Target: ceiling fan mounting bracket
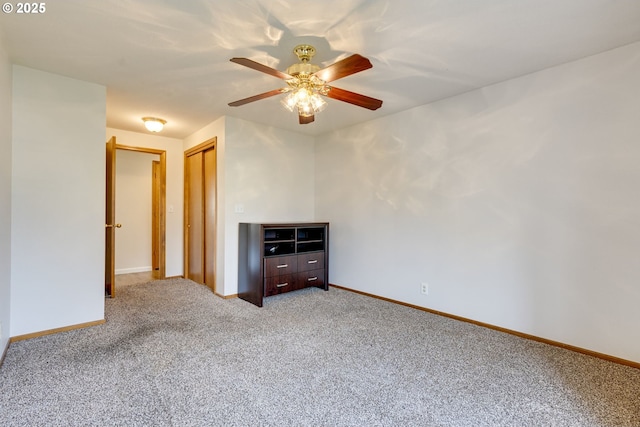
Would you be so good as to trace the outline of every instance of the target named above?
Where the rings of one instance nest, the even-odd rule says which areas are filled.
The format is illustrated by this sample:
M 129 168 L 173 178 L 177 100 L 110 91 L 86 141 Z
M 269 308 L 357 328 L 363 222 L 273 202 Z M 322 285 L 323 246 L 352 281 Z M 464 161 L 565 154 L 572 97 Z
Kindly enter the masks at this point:
M 297 56 L 300 61 L 305 62 L 309 62 L 316 52 L 316 50 L 312 45 L 303 44 L 295 47 L 293 51 Z

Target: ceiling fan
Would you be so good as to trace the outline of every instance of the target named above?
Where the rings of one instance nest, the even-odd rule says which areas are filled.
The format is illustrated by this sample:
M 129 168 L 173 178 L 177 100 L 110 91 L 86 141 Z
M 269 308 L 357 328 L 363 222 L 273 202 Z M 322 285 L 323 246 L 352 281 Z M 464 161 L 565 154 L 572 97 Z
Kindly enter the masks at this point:
M 314 46 L 303 44 L 295 47 L 294 51 L 300 62 L 292 65 L 283 72 L 256 62 L 246 58 L 232 58 L 230 61 L 276 77 L 286 81 L 287 87 L 273 90 L 229 103 L 228 105 L 234 107 L 243 105 L 280 94 L 289 93 L 282 100 L 283 105 L 292 112 L 297 111 L 300 124 L 307 124 L 313 122 L 315 114 L 323 109 L 327 105 L 322 96 L 342 101 L 371 110 L 375 110 L 381 107 L 382 101 L 377 99 L 334 87 L 327 84 L 338 79 L 372 68 L 371 61 L 356 53 L 323 69 L 316 65 L 310 63 L 311 58 L 316 54 Z

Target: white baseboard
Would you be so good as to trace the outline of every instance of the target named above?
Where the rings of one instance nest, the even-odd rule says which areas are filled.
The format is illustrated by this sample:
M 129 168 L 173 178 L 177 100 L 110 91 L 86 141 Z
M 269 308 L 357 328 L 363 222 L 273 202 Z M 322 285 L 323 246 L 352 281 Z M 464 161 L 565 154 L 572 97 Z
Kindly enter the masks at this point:
M 116 275 L 133 273 L 144 272 L 148 272 L 152 271 L 152 266 L 147 266 L 149 267 L 137 267 L 120 269 L 116 269 L 115 272 Z

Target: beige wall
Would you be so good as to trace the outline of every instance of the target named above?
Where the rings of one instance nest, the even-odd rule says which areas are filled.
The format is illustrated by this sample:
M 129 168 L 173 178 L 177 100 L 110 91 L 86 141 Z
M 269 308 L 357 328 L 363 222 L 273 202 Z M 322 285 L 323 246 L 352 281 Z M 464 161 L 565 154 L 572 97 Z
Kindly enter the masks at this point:
M 330 281 L 336 284 L 627 359 L 640 362 L 640 311 L 636 305 L 640 298 L 640 199 L 638 189 L 640 181 L 640 42 L 628 46 L 373 121 L 318 138 L 316 145 L 316 216 L 332 221 Z M 421 282 L 429 283 L 429 295 L 420 294 Z
M 0 169 L 0 356 L 8 344 L 10 325 L 10 291 L 11 269 L 11 204 L 12 143 L 11 139 L 12 133 L 12 67 L 4 46 L 3 35 L 0 30 Z
M 106 87 L 14 65 L 13 70 L 12 134 L 11 305 L 11 337 L 50 329 L 104 319 L 104 219 L 105 153 L 104 126 L 106 118 Z

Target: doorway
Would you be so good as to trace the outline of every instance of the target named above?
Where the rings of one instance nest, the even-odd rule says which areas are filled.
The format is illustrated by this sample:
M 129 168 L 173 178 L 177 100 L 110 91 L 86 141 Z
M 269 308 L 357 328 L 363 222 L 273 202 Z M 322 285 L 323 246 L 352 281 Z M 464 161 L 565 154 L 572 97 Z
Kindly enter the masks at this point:
M 216 237 L 216 210 L 217 206 L 216 179 L 216 146 L 217 138 L 212 138 L 186 151 L 184 155 L 185 184 L 184 225 L 184 265 L 185 277 L 198 283 L 206 285 L 215 293 L 216 289 L 215 275 Z
M 151 241 L 155 248 L 154 262 L 158 264 L 152 264 L 156 278 L 163 279 L 166 275 L 166 250 L 165 246 L 166 224 L 166 151 L 157 149 L 121 145 L 116 143 L 116 138 L 112 137 L 107 143 L 106 170 L 106 219 L 105 226 L 106 230 L 105 247 L 105 294 L 109 297 L 116 297 L 115 281 L 116 237 L 117 231 L 124 225 L 117 223 L 116 215 L 116 157 L 117 150 L 145 153 L 157 155 L 157 164 L 152 170 L 157 174 L 152 178 L 153 187 L 152 192 L 153 196 L 152 221 L 154 228 L 152 232 L 157 237 Z
M 117 159 L 116 182 L 116 214 L 117 222 L 123 226 L 116 230 L 116 247 L 115 266 L 116 282 L 120 282 L 121 275 L 154 272 L 154 277 L 159 271 L 159 229 L 158 224 L 159 206 L 159 185 L 154 185 L 158 180 L 159 173 L 155 173 L 156 177 L 154 181 L 154 162 L 157 162 L 159 170 L 159 155 L 118 149 L 116 155 Z

